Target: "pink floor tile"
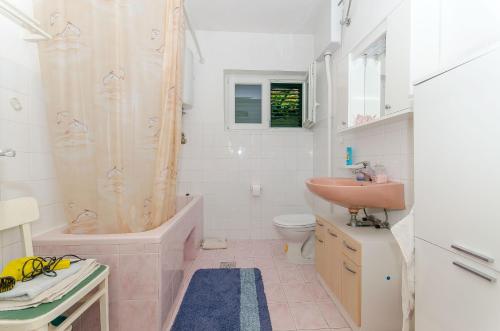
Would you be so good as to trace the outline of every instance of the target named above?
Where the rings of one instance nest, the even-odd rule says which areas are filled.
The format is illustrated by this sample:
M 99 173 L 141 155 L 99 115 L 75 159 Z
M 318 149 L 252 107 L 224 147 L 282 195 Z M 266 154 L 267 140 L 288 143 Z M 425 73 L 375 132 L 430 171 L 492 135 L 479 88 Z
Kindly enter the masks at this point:
M 272 257 L 272 250 L 270 245 L 266 243 L 254 243 L 253 249 L 253 253 L 254 257 Z
M 296 324 L 297 329 L 313 330 L 317 329 L 328 328 L 328 326 L 317 306 L 316 303 L 293 303 L 289 305 Z
M 246 257 L 238 257 L 238 255 L 235 259 L 237 269 L 238 268 L 252 268 L 256 267 L 255 259 L 254 258 Z
M 334 303 L 330 301 L 330 302 L 317 302 L 318 307 L 327 323 L 329 327 L 334 328 L 345 328 L 349 326 L 342 316 Z
M 321 301 L 330 301 L 330 297 L 329 296 L 325 290 L 319 282 L 310 282 L 312 283 L 307 283 L 308 292 L 312 294 L 313 299 L 318 302 Z
M 290 303 L 303 302 L 313 302 L 314 300 L 312 295 L 306 283 L 292 283 L 288 284 L 283 284 L 283 288 L 288 302 Z
M 291 266 L 286 266 L 278 267 L 278 272 L 281 283 L 299 283 L 304 282 L 301 271 L 298 267 L 294 265 L 289 265 Z
M 261 268 L 272 268 L 275 266 L 272 257 L 255 257 L 254 259 L 256 267 Z
M 310 282 L 317 281 L 317 279 L 315 267 L 312 263 L 311 265 L 301 265 L 300 268 L 301 268 L 303 277 L 306 282 Z
M 280 281 L 277 270 L 274 268 L 260 268 L 262 274 L 264 285 L 266 285 L 272 283 L 279 283 Z
M 265 292 L 266 298 L 268 303 L 286 303 L 287 301 L 282 285 L 278 283 L 272 283 L 266 286 L 265 287 Z
M 286 303 L 274 303 L 268 305 L 272 324 L 273 330 L 295 330 L 295 324 L 289 308 Z

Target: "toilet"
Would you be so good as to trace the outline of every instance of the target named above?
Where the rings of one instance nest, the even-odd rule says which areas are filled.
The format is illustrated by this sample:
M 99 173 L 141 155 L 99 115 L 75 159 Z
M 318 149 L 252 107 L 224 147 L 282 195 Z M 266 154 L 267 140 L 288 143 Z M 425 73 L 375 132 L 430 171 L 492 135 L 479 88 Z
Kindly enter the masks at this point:
M 287 259 L 291 262 L 297 264 L 310 264 L 314 263 L 314 244 L 313 235 L 315 228 L 315 219 L 314 215 L 308 214 L 289 214 L 287 215 L 281 215 L 274 218 L 273 223 L 280 234 L 287 242 Z

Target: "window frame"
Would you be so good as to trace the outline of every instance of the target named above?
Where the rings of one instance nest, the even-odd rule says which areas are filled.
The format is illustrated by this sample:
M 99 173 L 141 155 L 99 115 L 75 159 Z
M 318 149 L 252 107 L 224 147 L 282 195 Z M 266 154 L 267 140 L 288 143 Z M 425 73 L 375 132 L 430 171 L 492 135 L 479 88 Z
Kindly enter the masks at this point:
M 225 72 L 225 106 L 225 128 L 228 130 L 305 130 L 303 123 L 308 103 L 308 95 L 307 72 L 301 73 L 287 73 L 251 72 L 247 73 Z M 283 83 L 302 84 L 302 127 L 271 127 L 271 83 Z M 255 85 L 260 84 L 262 87 L 261 124 L 245 123 L 235 123 L 235 86 L 240 84 L 243 85 Z

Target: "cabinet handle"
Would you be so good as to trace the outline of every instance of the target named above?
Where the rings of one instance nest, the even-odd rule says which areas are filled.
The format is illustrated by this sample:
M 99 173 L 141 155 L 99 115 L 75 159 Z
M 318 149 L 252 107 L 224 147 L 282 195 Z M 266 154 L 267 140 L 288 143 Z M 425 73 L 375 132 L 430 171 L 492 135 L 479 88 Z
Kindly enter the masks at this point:
M 387 104 L 385 106 L 386 111 L 387 110 L 391 109 L 391 105 Z
M 336 238 L 338 237 L 338 235 L 334 233 L 330 232 L 330 230 L 327 230 L 328 234 Z
M 453 265 L 454 265 L 475 275 L 483 279 L 489 281 L 487 282 L 493 283 L 497 281 L 497 279 L 496 278 L 491 276 L 476 269 L 468 266 L 460 262 L 454 261 L 453 260 Z
M 357 272 L 349 268 L 345 262 L 344 261 L 343 265 L 345 269 L 353 274 L 356 274 Z
M 461 246 L 453 244 L 450 247 L 456 250 L 476 258 L 489 263 L 493 263 L 494 262 L 494 258 L 489 257 L 479 253 L 477 253 L 462 246 Z
M 323 225 L 325 224 L 321 224 L 321 223 L 317 221 L 316 224 L 321 227 L 325 226 Z
M 315 236 L 316 240 L 321 243 L 325 242 L 324 241 L 318 238 L 318 236 Z
M 358 252 L 356 251 L 358 250 L 350 246 L 344 241 L 343 242 L 344 246 L 348 249 L 354 252 Z

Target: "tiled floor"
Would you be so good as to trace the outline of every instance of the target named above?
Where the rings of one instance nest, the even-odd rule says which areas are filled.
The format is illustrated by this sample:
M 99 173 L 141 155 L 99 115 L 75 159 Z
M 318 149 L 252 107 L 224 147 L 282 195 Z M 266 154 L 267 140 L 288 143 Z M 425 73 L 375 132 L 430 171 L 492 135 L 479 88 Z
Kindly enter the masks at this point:
M 347 331 L 351 330 L 317 279 L 313 265 L 304 265 L 300 266 L 291 264 L 287 261 L 283 251 L 284 242 L 277 240 L 261 240 L 257 241 L 243 240 L 230 242 L 228 249 L 212 251 L 200 251 L 196 261 L 186 264 L 186 272 L 181 291 L 176 299 L 174 314 L 178 311 L 183 296 L 192 275 L 195 270 L 203 268 L 218 268 L 221 262 L 235 261 L 237 268 L 257 267 L 261 270 L 272 323 L 274 330 L 324 330 Z

